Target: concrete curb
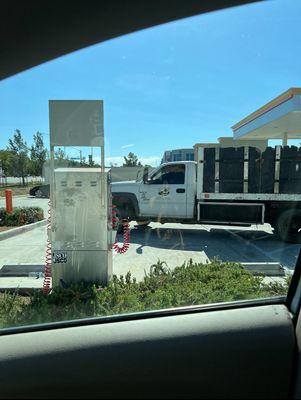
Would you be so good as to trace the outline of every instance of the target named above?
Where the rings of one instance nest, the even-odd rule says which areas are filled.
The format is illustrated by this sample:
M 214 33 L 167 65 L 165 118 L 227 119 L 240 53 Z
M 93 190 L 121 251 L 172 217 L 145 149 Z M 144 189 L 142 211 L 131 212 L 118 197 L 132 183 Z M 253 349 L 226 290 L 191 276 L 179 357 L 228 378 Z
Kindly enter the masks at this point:
M 13 195 L 13 199 L 24 198 L 24 197 L 28 197 L 30 198 L 35 196 L 31 196 L 28 194 L 25 195 Z M 0 199 L 5 199 L 5 196 L 0 196 Z
M 269 277 L 285 277 L 285 270 L 281 263 L 277 262 L 243 262 L 241 263 L 242 267 L 252 273 L 254 275 L 259 275 L 264 274 L 264 276 Z
M 47 220 L 45 219 L 42 220 L 31 224 L 25 225 L 8 230 L 0 233 L 0 241 L 8 238 L 13 237 L 19 234 L 30 231 L 34 229 L 42 226 L 47 225 Z

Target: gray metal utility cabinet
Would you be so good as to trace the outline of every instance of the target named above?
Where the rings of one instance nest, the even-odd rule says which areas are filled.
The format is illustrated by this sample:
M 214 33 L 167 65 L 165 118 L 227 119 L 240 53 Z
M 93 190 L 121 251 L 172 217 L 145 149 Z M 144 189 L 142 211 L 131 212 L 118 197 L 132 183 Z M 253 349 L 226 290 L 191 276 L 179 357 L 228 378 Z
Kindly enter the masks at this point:
M 94 283 L 98 285 L 106 285 L 112 274 L 112 257 L 111 246 L 113 237 L 108 204 L 110 194 L 108 189 L 107 178 L 104 167 L 103 101 L 99 100 L 51 100 L 49 104 L 51 168 L 50 180 L 51 216 L 51 227 L 50 236 L 52 255 L 52 287 L 63 286 L 81 282 Z M 100 147 L 101 168 L 54 168 L 54 152 L 56 146 Z

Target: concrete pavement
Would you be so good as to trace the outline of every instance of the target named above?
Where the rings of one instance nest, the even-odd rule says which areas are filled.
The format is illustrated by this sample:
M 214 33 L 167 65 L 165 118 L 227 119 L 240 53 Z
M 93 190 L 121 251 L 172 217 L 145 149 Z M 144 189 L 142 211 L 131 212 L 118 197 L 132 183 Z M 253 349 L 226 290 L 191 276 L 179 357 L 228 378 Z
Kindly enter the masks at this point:
M 141 279 L 151 266 L 159 260 L 166 261 L 170 268 L 180 265 L 191 258 L 195 262 L 205 262 L 214 257 L 218 257 L 223 261 L 248 262 L 280 262 L 286 269 L 293 270 L 300 250 L 300 245 L 284 243 L 277 240 L 268 224 L 261 227 L 241 228 L 201 225 L 163 224 L 151 223 L 149 229 L 132 228 L 131 233 L 131 245 L 127 253 L 116 255 L 114 259 L 114 273 L 121 274 L 131 271 L 137 279 Z
M 138 279 L 142 279 L 145 273 L 149 271 L 151 265 L 159 260 L 166 261 L 170 268 L 177 266 L 190 259 L 197 262 L 205 262 L 217 256 L 224 261 L 249 262 L 280 262 L 288 269 L 293 270 L 301 245 L 282 243 L 273 236 L 268 225 L 260 229 L 245 228 L 241 229 L 206 226 L 193 226 L 177 224 L 171 224 L 161 225 L 153 222 L 147 229 L 136 228 L 134 223 L 131 223 L 131 246 L 126 254 L 114 254 L 113 265 L 113 274 L 124 275 L 129 271 Z M 43 264 L 47 239 L 46 225 L 0 242 L 0 269 L 3 265 L 22 264 Z M 122 241 L 122 234 L 117 238 Z
M 167 262 L 168 267 L 173 268 L 191 259 L 196 262 L 205 262 L 217 256 L 223 261 L 250 262 L 279 262 L 286 268 L 293 271 L 301 245 L 283 243 L 275 238 L 269 225 L 265 225 L 257 227 L 244 228 L 202 225 L 165 224 L 151 223 L 149 227 L 143 228 L 136 228 L 135 223 L 131 223 L 131 244 L 127 254 L 113 254 L 113 273 L 117 275 L 125 275 L 129 270 L 139 281 L 150 269 L 151 265 L 159 260 Z M 45 260 L 45 253 L 47 238 L 46 225 L 0 242 L 0 269 L 3 265 L 34 264 L 43 265 Z M 14 206 L 38 206 L 43 208 L 46 217 L 48 206 L 48 199 L 37 199 L 29 197 L 14 198 Z M 122 241 L 122 234 L 117 238 Z

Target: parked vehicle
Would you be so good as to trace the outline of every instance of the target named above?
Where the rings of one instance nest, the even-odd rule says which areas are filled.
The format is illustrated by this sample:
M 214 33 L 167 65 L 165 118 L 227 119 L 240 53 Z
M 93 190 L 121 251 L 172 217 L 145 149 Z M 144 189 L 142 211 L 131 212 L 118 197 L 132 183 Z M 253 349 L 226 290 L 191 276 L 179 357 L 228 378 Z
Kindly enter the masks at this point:
M 269 223 L 282 241 L 301 243 L 301 148 L 284 146 L 268 147 L 262 152 L 254 147 L 205 147 L 198 144 L 196 161 L 178 162 L 167 163 L 163 164 L 149 176 L 146 168 L 141 180 L 137 182 L 133 181 L 112 183 L 113 202 L 117 208 L 120 218 L 138 221 L 141 225 L 146 225 L 151 221 L 162 222 L 173 222 L 193 224 L 210 224 L 244 226 L 257 225 Z
M 34 187 L 29 190 L 29 195 L 37 197 L 45 198 L 49 198 L 50 196 L 50 186 L 49 184 L 45 184 L 43 185 L 38 185 Z

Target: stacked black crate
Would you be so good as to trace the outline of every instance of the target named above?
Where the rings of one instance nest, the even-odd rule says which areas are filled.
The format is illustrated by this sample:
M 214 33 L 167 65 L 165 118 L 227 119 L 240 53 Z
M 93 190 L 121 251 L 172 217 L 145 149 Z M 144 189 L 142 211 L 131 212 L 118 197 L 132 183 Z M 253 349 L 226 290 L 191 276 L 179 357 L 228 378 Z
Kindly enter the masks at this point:
M 249 147 L 248 150 L 248 193 L 260 193 L 260 189 L 261 171 L 262 161 L 261 152 L 258 148 L 254 147 Z
M 243 193 L 244 183 L 244 147 L 239 147 L 237 148 L 231 147 L 227 148 L 219 148 L 219 193 Z
M 269 147 L 268 146 L 264 152 L 262 152 L 260 166 L 261 164 L 260 175 L 260 193 L 274 193 L 275 171 L 275 161 L 276 153 L 275 148 Z
M 279 193 L 296 194 L 301 194 L 301 148 L 294 146 L 285 146 L 281 149 L 280 158 L 280 163 L 279 186 Z
M 204 150 L 204 154 L 203 185 L 203 191 L 206 193 L 214 193 L 215 189 L 215 148 L 205 148 Z

